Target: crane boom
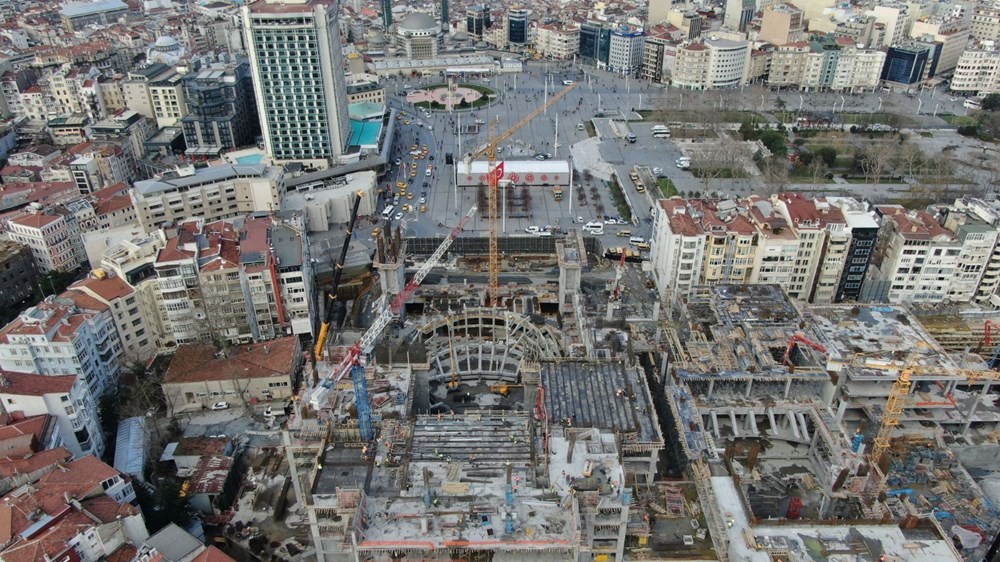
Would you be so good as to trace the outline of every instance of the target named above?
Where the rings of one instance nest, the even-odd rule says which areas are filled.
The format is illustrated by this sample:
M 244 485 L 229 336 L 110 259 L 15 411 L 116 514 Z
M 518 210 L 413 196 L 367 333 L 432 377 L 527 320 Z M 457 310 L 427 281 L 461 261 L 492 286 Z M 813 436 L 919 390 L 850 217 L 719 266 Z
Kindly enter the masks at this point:
M 430 257 L 417 271 L 411 280 L 404 288 L 379 315 L 368 329 L 350 349 L 339 365 L 333 369 L 330 378 L 335 382 L 340 380 L 348 371 L 352 364 L 356 363 L 364 350 L 371 348 L 391 321 L 397 316 L 405 303 L 444 255 L 472 217 L 478 208 L 473 206 Z

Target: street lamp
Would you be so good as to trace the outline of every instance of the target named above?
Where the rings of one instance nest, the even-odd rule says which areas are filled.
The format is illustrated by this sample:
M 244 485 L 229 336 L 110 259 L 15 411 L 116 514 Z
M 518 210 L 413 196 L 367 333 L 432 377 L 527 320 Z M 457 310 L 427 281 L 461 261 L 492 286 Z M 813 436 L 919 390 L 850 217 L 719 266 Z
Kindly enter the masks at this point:
M 804 96 L 801 94 L 799 94 L 800 100 L 800 104 L 798 112 L 800 113 L 803 111 L 804 101 Z

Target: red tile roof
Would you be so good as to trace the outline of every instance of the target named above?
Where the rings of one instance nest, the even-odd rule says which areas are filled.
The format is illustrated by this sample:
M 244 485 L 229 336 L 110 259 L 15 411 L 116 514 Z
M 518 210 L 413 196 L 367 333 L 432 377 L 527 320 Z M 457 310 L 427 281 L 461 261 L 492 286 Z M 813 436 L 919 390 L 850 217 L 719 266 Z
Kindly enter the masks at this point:
M 22 216 L 11 220 L 10 222 L 32 228 L 40 229 L 45 227 L 62 218 L 60 215 L 51 215 L 40 212 L 35 212 L 35 213 Z
M 882 213 L 884 217 L 896 223 L 900 234 L 904 239 L 919 240 L 928 240 L 932 239 L 945 240 L 952 240 L 956 238 L 953 232 L 941 226 L 931 214 L 925 211 L 910 211 L 898 205 L 881 205 L 876 208 Z
M 216 547 L 214 546 L 210 546 L 190 561 L 192 562 L 235 562 L 235 560 Z
M 95 294 L 106 301 L 109 302 L 132 295 L 135 292 L 133 288 L 120 277 L 112 276 L 108 276 L 102 279 L 92 276 L 75 283 L 70 286 L 70 292 L 80 292 L 84 289 L 88 289 Z
M 47 414 L 13 419 L 8 414 L 6 424 L 0 427 L 0 444 L 3 444 L 2 453 L 9 456 L 20 456 L 32 453 L 37 442 L 42 438 L 51 417 Z M 8 446 L 5 442 L 9 441 L 18 442 L 23 442 L 26 435 L 31 435 L 32 438 L 23 449 L 8 448 L 13 446 L 13 443 Z
M 670 230 L 675 234 L 686 236 L 697 236 L 704 233 L 702 227 L 692 218 L 687 209 L 687 201 L 679 197 L 675 197 L 670 199 L 663 199 L 659 200 L 659 204 L 664 210 L 670 225 Z
M 53 467 L 60 462 L 64 463 L 70 461 L 73 456 L 71 452 L 64 448 L 56 448 L 42 451 L 18 458 L 12 457 L 4 457 L 0 458 L 0 478 L 7 478 L 19 474 L 28 474 L 42 469 L 46 467 Z
M 216 358 L 216 349 L 210 345 L 184 345 L 179 347 L 172 360 L 164 377 L 164 383 L 169 384 L 223 380 L 228 381 L 251 378 L 283 377 L 291 375 L 299 359 L 299 349 L 297 337 L 292 336 L 232 349 L 229 358 Z
M 46 394 L 68 394 L 77 380 L 77 375 L 57 375 L 53 376 L 5 371 L 0 376 L 0 394 L 31 396 L 42 396 Z

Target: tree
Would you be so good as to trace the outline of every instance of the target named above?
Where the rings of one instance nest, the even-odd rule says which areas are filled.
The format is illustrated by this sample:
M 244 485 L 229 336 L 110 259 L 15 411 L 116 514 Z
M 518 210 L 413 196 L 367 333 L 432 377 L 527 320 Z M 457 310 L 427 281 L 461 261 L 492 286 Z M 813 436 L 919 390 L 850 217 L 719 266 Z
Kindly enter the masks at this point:
M 865 176 L 866 183 L 873 184 L 879 184 L 888 165 L 892 154 L 882 149 L 878 145 L 870 144 L 859 150 L 855 157 L 859 159 L 859 165 Z
M 981 110 L 986 111 L 992 112 L 1000 109 L 1000 93 L 991 93 L 984 97 L 981 102 Z
M 815 157 L 821 160 L 827 168 L 835 168 L 838 154 L 837 148 L 827 146 L 816 148 L 814 152 Z
M 786 158 L 782 156 L 773 156 L 762 160 L 762 168 L 763 177 L 767 190 L 767 195 L 773 195 L 784 191 L 788 183 L 788 166 Z
M 784 134 L 778 131 L 772 130 L 764 130 L 759 135 L 759 141 L 775 156 L 785 156 L 787 153 L 786 139 Z

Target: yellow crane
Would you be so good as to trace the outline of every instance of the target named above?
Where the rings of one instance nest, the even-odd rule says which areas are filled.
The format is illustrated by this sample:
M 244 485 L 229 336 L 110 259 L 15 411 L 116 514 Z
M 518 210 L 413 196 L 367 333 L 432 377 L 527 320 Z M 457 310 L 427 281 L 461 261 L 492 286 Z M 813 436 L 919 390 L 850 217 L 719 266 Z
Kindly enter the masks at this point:
M 497 134 L 495 122 L 491 122 L 489 126 L 489 140 L 485 145 L 467 154 L 464 159 L 467 172 L 471 169 L 472 160 L 486 154 L 488 163 L 487 167 L 488 189 L 489 255 L 488 296 L 489 306 L 499 306 L 499 273 L 500 263 L 498 247 L 498 226 L 499 222 L 498 205 L 498 184 L 502 174 L 502 165 L 498 168 L 496 160 L 496 149 L 499 144 L 509 138 L 518 130 L 545 112 L 548 108 L 575 88 L 577 83 L 569 85 L 554 95 L 546 102 L 504 132 Z
M 845 364 L 850 367 L 900 372 L 891 388 L 879 426 L 871 447 L 866 453 L 870 474 L 878 480 L 866 488 L 868 499 L 872 499 L 884 489 L 887 475 L 882 471 L 880 465 L 884 456 L 891 447 L 893 434 L 899 425 L 904 410 L 909 404 L 913 383 L 911 379 L 914 375 L 947 376 L 958 376 L 964 378 L 967 384 L 975 384 L 985 381 L 1000 381 L 1000 372 L 981 369 L 953 368 L 943 366 L 923 367 L 916 364 L 917 355 L 914 351 L 902 368 L 894 362 L 869 361 L 861 353 Z M 926 347 L 927 343 L 919 346 Z

